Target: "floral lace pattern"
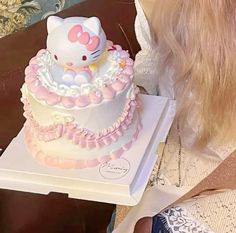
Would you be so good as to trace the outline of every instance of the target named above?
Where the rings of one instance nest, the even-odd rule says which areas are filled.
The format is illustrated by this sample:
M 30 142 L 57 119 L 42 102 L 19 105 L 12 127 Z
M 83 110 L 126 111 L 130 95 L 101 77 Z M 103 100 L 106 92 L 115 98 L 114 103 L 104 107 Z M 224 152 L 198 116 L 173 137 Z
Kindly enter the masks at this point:
M 177 124 L 178 123 L 174 122 L 170 131 L 168 139 L 164 149 L 163 156 L 159 169 L 159 164 L 157 163 L 154 168 L 151 175 L 148 186 L 152 186 L 158 184 L 164 185 L 167 184 L 173 184 L 178 185 L 179 180 L 179 176 L 181 176 L 181 186 L 193 186 L 200 182 L 204 178 L 212 172 L 219 164 L 221 160 L 215 157 L 210 157 L 205 155 L 201 153 L 191 151 L 191 150 L 184 147 L 181 148 L 181 160 L 180 169 L 181 175 L 179 172 L 178 161 L 179 163 L 179 152 L 180 146 L 178 140 Z
M 182 208 L 178 206 L 171 208 L 158 215 L 162 218 L 162 221 L 165 225 L 169 232 L 174 233 L 213 233 L 212 231 L 207 229 L 201 224 L 195 220 Z
M 204 197 L 205 198 L 199 198 L 190 202 L 183 203 L 178 206 L 185 209 L 194 219 L 198 219 L 198 221 L 212 229 L 216 233 L 223 233 L 221 232 L 227 233 L 236 232 L 236 221 L 235 223 L 236 216 L 236 212 L 235 208 L 236 204 L 236 190 L 230 190 L 223 192 Z

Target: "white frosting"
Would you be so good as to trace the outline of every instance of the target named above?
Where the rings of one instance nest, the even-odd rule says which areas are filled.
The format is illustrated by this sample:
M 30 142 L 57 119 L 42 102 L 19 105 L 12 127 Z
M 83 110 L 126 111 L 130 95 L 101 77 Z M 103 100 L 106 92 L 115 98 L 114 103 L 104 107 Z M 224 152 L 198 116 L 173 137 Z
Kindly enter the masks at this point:
M 136 104 L 135 100 L 137 92 L 137 89 L 131 81 L 133 72 L 132 67 L 133 62 L 129 57 L 128 53 L 122 50 L 120 46 L 114 46 L 111 42 L 107 41 L 99 20 L 95 17 L 88 18 L 78 17 L 74 17 L 63 19 L 54 16 L 48 18 L 47 26 L 48 30 L 47 46 L 47 50 L 41 50 L 26 69 L 26 84 L 23 85 L 22 90 L 23 101 L 25 105 L 26 116 L 29 129 L 27 136 L 28 140 L 33 142 L 30 149 L 50 157 L 60 157 L 66 159 L 85 160 L 89 160 L 110 155 L 115 150 L 119 151 L 124 146 L 122 150 L 126 150 L 131 145 L 139 130 L 140 122 L 138 118 L 138 113 L 134 112 Z M 76 133 L 88 134 L 87 136 L 96 135 L 96 138 L 89 141 L 86 147 L 91 149 L 84 149 L 78 145 L 74 145 L 78 142 L 75 134 L 71 136 L 73 140 L 68 139 L 62 135 L 69 133 L 72 125 L 77 127 Z M 79 143 L 83 143 L 83 138 Z M 104 145 L 99 145 L 102 141 Z
M 38 78 L 41 82 L 43 86 L 47 87 L 50 90 L 60 95 L 67 96 L 77 96 L 87 94 L 92 90 L 96 90 L 104 85 L 108 85 L 114 81 L 115 77 L 121 73 L 123 69 L 119 65 L 118 61 L 119 57 L 119 52 L 116 51 L 112 53 L 106 53 L 92 66 L 96 68 L 93 72 L 93 77 L 90 83 L 85 83 L 80 85 L 72 85 L 70 86 L 63 83 L 63 76 L 70 74 L 64 74 L 64 69 L 60 67 L 53 61 L 49 52 L 46 50 L 40 57 L 37 57 L 38 64 L 40 67 L 37 72 Z
M 85 108 L 81 108 L 80 110 L 76 109 L 71 109 L 61 108 L 53 106 L 50 106 L 46 104 L 42 104 L 37 100 L 29 93 L 27 96 L 27 98 L 31 106 L 32 112 L 34 118 L 39 124 L 43 126 L 47 126 L 55 123 L 55 119 L 61 116 L 65 116 L 69 117 L 74 120 L 74 122 L 80 126 L 81 128 L 85 128 L 93 132 L 98 132 L 111 126 L 112 126 L 121 115 L 123 111 L 125 104 L 127 100 L 127 94 L 135 95 L 133 94 L 134 89 L 133 86 L 129 87 L 119 94 L 111 101 L 105 101 L 100 104 L 96 105 L 91 105 Z M 24 86 L 24 90 L 28 88 Z
M 70 140 L 63 138 L 61 138 L 57 140 L 46 142 L 40 141 L 35 138 L 34 139 L 35 143 L 41 150 L 54 157 L 62 157 L 66 159 L 74 159 L 81 160 L 85 159 L 87 160 L 94 159 L 107 155 L 112 151 L 116 150 L 120 148 L 125 144 L 131 141 L 134 133 L 136 129 L 138 118 L 136 113 L 130 126 L 119 139 L 111 144 L 98 149 L 99 148 L 89 149 L 85 148 L 81 148 L 77 145 L 72 144 Z

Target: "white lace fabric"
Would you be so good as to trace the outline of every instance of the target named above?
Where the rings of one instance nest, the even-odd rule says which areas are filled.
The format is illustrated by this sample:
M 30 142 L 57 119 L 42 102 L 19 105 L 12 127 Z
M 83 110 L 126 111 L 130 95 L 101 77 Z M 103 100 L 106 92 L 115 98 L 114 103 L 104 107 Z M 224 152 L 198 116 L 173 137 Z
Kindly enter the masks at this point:
M 198 226 L 196 232 L 213 232 L 217 233 L 226 232 L 236 232 L 236 189 L 224 192 L 196 198 L 180 204 L 162 213 L 163 217 L 165 217 L 168 224 L 172 232 L 182 232 L 191 233 L 194 227 Z M 169 185 L 171 184 L 178 185 L 179 179 L 179 169 L 178 165 L 179 159 L 179 152 L 178 135 L 176 123 L 174 123 L 170 132 L 165 148 L 159 172 L 159 176 L 157 178 L 158 169 L 158 165 L 156 164 L 151 176 L 149 183 L 149 186 L 158 185 Z M 180 169 L 181 173 L 181 186 L 189 186 L 193 187 L 213 171 L 218 166 L 221 161 L 218 157 L 215 158 L 211 156 L 204 156 L 204 154 L 194 153 L 186 148 L 182 148 Z M 169 220 L 169 218 L 173 220 L 172 224 Z M 176 226 L 182 225 L 181 229 Z M 178 212 L 175 211 L 178 206 Z M 185 213 L 182 216 L 181 213 Z
M 151 185 L 158 183 L 161 185 L 170 184 L 174 185 L 189 186 L 193 187 L 194 186 L 207 176 L 218 166 L 221 161 L 218 157 L 207 156 L 198 152 L 194 152 L 190 149 L 183 147 L 180 148 L 179 140 L 179 136 L 177 128 L 177 124 L 178 123 L 174 122 L 171 129 L 164 149 L 160 166 L 159 171 L 159 176 L 157 177 L 158 164 L 156 164 L 153 171 L 150 179 Z M 180 164 L 180 170 L 179 167 L 179 159 L 181 159 Z M 180 177 L 180 185 L 179 182 L 179 175 Z M 179 154 L 181 148 L 181 154 Z
M 224 192 L 204 197 L 205 198 L 199 198 L 195 200 L 191 200 L 190 202 L 183 203 L 179 206 L 184 209 L 195 219 L 203 224 L 216 233 L 235 233 L 236 231 L 236 190 L 230 190 Z
M 179 206 L 174 206 L 176 207 L 170 208 L 160 214 L 160 217 L 165 219 L 164 220 L 166 229 L 171 233 L 214 233 L 214 232 L 206 228 L 199 222 L 191 216 L 190 216 L 186 210 Z

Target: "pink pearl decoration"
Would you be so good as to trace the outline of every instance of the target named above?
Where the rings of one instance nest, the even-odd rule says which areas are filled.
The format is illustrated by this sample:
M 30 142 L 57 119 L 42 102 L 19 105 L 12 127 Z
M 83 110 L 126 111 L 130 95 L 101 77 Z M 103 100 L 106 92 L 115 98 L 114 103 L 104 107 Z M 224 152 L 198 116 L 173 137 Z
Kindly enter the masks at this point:
M 115 95 L 115 91 L 111 88 L 107 86 L 103 87 L 102 86 L 101 90 L 103 94 L 103 97 L 106 99 L 113 99 L 113 98 Z
M 39 89 L 38 87 L 36 94 L 35 92 L 37 99 L 42 100 L 47 99 L 48 93 L 49 93 L 47 89 L 48 88 L 46 88 L 43 86 L 39 86 Z
M 97 104 L 101 102 L 103 98 L 102 93 L 99 91 L 93 91 L 91 92 L 90 92 L 89 96 L 92 103 Z
M 25 76 L 25 81 L 27 84 L 32 82 L 36 80 L 37 78 L 36 79 L 36 74 L 31 73 Z
M 40 68 L 38 64 L 31 64 L 27 67 L 31 67 L 29 68 L 34 72 L 35 72 Z
M 75 102 L 73 97 L 68 97 L 70 96 L 66 97 L 62 97 L 62 105 L 67 108 L 71 108 L 75 106 Z
M 61 98 L 60 96 L 59 96 L 55 93 L 49 92 L 49 93 L 46 100 L 47 104 L 52 105 L 54 105 L 60 102 Z
M 75 100 L 76 105 L 80 107 L 84 107 L 90 104 L 90 100 L 88 96 L 87 95 L 83 95 L 78 97 L 77 96 L 76 102 Z
M 36 93 L 39 87 L 40 87 L 40 83 L 39 80 L 36 80 L 32 82 L 27 85 L 29 89 L 32 93 Z
M 124 89 L 125 85 L 126 84 L 118 80 L 117 80 L 111 84 L 112 88 L 116 91 L 120 91 Z

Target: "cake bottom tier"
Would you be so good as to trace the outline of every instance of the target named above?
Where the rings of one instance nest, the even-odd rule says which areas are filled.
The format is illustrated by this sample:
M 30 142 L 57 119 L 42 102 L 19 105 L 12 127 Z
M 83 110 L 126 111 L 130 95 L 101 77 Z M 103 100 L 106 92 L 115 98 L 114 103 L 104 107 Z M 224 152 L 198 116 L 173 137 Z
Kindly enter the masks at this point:
M 88 167 L 94 167 L 102 163 L 106 162 L 110 160 L 119 158 L 124 153 L 131 148 L 133 144 L 136 140 L 139 134 L 142 127 L 141 120 L 138 112 L 139 111 L 135 112 L 133 120 L 129 127 L 124 131 L 123 135 L 118 138 L 118 140 L 111 143 L 100 148 L 86 149 L 88 148 L 82 148 L 77 145 L 72 144 L 72 142 L 65 138 L 60 138 L 52 141 L 46 142 L 38 140 L 35 134 L 33 129 L 26 120 L 24 135 L 25 133 L 25 140 L 26 146 L 31 155 L 39 162 L 44 165 L 52 167 L 56 167 L 66 169 L 80 169 Z

